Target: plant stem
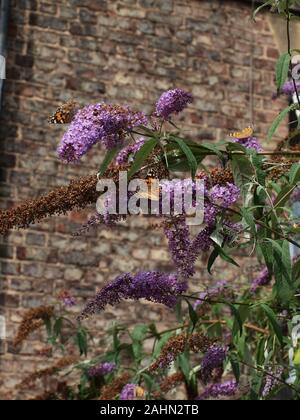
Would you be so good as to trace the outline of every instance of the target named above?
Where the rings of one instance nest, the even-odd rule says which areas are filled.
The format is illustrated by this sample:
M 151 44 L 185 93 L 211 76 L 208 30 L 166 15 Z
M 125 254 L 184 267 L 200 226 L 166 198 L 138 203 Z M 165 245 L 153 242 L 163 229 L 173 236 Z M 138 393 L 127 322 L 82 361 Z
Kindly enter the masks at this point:
M 234 305 L 247 306 L 249 307 L 253 305 L 249 303 L 235 302 L 217 301 L 216 301 L 208 299 L 202 299 L 198 297 L 187 295 L 181 295 L 179 296 L 188 299 L 198 300 L 211 304 L 226 304 L 230 303 Z
M 244 326 L 247 329 L 263 334 L 267 336 L 269 335 L 269 330 L 261 328 L 257 326 L 250 323 L 245 323 Z M 214 319 L 212 320 L 200 320 L 196 323 L 202 325 L 211 325 L 218 324 L 226 325 L 226 321 L 224 320 Z M 160 335 L 160 336 L 169 332 L 173 332 L 179 330 L 177 329 L 182 329 L 187 328 L 191 325 L 188 323 L 186 323 L 173 328 L 167 329 L 157 333 Z M 151 334 L 144 338 L 147 340 L 152 338 L 156 336 L 155 334 Z
M 255 331 L 259 333 L 261 333 L 267 336 L 270 334 L 269 330 L 261 328 L 255 325 L 249 323 L 245 323 L 243 326 L 247 329 Z M 207 325 L 213 324 L 211 325 L 218 324 L 227 325 L 226 321 L 217 319 L 215 320 L 208 320 L 198 321 L 199 324 L 209 324 Z

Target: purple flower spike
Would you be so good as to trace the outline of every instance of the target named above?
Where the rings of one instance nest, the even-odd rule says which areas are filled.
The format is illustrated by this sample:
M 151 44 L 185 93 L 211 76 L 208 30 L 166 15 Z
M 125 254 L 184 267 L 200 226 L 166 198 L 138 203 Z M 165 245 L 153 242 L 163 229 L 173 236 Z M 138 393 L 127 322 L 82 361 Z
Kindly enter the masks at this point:
M 286 81 L 282 88 L 281 93 L 282 93 L 288 96 L 291 96 L 295 93 L 295 89 L 294 82 L 291 80 L 287 81 Z M 300 95 L 300 82 L 296 82 L 297 91 Z
M 263 286 L 267 286 L 270 282 L 272 278 L 272 276 L 269 272 L 267 268 L 264 268 L 259 274 L 258 276 L 253 282 L 251 286 L 250 292 L 253 294 L 255 294 L 259 288 Z
M 210 190 L 209 195 L 210 200 L 214 203 L 218 205 L 220 205 L 226 208 L 230 207 L 230 206 L 236 202 L 240 194 L 240 190 L 235 184 L 229 183 L 227 182 L 226 186 L 220 185 L 216 185 Z
M 122 144 L 127 134 L 135 127 L 143 124 L 146 125 L 148 121 L 146 117 L 143 113 L 133 111 L 129 108 L 116 105 L 111 105 L 103 103 L 99 103 L 94 105 L 88 105 L 77 112 L 69 128 L 64 135 L 58 150 L 58 154 L 61 159 L 66 162 L 73 162 L 77 161 L 91 149 L 96 143 L 100 142 L 108 149 Z
M 126 384 L 122 390 L 119 398 L 121 400 L 134 400 L 136 396 L 136 392 L 137 385 L 135 384 Z
M 131 155 L 134 156 L 140 149 L 143 145 L 145 141 L 144 137 L 140 137 L 135 143 L 129 145 L 119 152 L 119 153 L 116 158 L 116 162 L 118 165 L 122 165 L 123 164 L 128 163 L 129 160 Z
M 262 392 L 262 396 L 265 398 L 269 396 L 274 389 L 275 389 L 281 384 L 280 380 L 282 376 L 284 370 L 282 367 L 278 367 L 273 371 L 270 367 L 268 370 L 269 375 L 266 375 L 266 378 L 264 386 Z
M 173 219 L 173 221 L 169 223 L 165 223 L 164 231 L 169 243 L 169 249 L 173 260 L 179 274 L 184 278 L 189 278 L 194 274 L 195 270 L 194 266 L 195 260 L 190 249 L 191 245 L 189 229 L 186 222 L 186 218 L 184 216 L 180 216 Z
M 170 115 L 174 113 L 177 114 L 185 109 L 193 100 L 193 98 L 191 94 L 181 89 L 173 89 L 175 90 L 170 90 L 163 93 L 159 99 L 156 105 L 156 114 L 166 120 L 170 117 Z
M 196 399 L 199 400 L 204 400 L 210 398 L 217 398 L 221 396 L 234 396 L 236 393 L 238 389 L 238 384 L 234 381 L 228 381 L 221 384 L 213 384 L 206 388 L 202 394 Z
M 92 367 L 88 370 L 88 373 L 89 377 L 101 377 L 109 373 L 113 372 L 116 368 L 116 367 L 115 363 L 105 362 L 104 363 L 100 363 L 99 365 Z
M 255 150 L 256 152 L 260 152 L 262 151 L 262 147 L 256 137 L 248 137 L 250 138 L 242 139 L 233 139 L 232 141 L 240 144 L 246 148 Z
M 224 348 L 217 345 L 214 345 L 209 348 L 202 361 L 201 368 L 201 379 L 202 379 L 204 383 L 207 383 L 211 380 L 213 372 L 215 369 L 222 368 L 227 353 L 225 349 Z
M 163 304 L 169 307 L 175 306 L 177 301 L 177 297 L 184 292 L 187 288 L 186 282 L 179 281 L 175 275 L 158 272 L 143 272 L 133 275 L 126 273 L 119 276 L 102 289 L 96 294 L 95 298 L 88 302 L 78 319 L 83 319 L 88 317 L 103 310 L 106 305 L 114 305 L 118 303 L 122 300 L 131 299 L 135 300 L 144 299 L 154 302 Z

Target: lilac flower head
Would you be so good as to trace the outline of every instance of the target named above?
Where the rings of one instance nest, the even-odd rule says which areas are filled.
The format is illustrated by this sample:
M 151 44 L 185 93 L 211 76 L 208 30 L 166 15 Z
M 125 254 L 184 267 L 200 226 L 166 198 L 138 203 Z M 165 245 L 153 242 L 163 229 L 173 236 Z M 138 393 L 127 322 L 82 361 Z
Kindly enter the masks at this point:
M 130 108 L 102 103 L 92 105 L 88 105 L 77 112 L 67 131 L 64 135 L 58 150 L 59 157 L 66 162 L 73 162 L 77 161 L 90 150 L 92 146 L 99 142 L 103 144 L 108 150 L 123 143 L 127 133 L 135 127 L 142 124 L 147 124 L 147 119 L 144 113 L 132 111 Z
M 145 141 L 144 137 L 140 137 L 140 138 L 136 140 L 136 142 L 129 145 L 119 152 L 119 153 L 116 158 L 116 162 L 119 166 L 120 165 L 127 163 L 132 160 L 134 156 L 140 149 L 143 145 Z
M 210 227 L 214 226 L 216 224 L 217 216 L 220 211 L 217 207 L 210 202 L 206 200 L 205 199 L 204 210 L 204 223 L 208 225 Z
M 90 368 L 88 371 L 89 378 L 90 377 L 100 377 L 104 376 L 109 373 L 113 372 L 116 368 L 116 367 L 115 363 L 105 362 L 104 363 L 100 363 L 100 364 Z
M 212 234 L 212 230 L 210 227 L 206 227 L 206 228 L 200 231 L 193 240 L 191 244 L 190 251 L 190 252 L 193 257 L 195 261 L 201 252 L 207 252 L 210 248 L 212 246 L 213 242 L 210 236 Z
M 246 148 L 256 150 L 254 151 L 258 152 L 262 151 L 262 147 L 256 137 L 248 137 L 250 138 L 242 139 L 232 139 L 233 142 L 238 143 L 245 147 Z
M 139 388 L 137 384 L 135 384 L 129 383 L 124 386 L 120 394 L 119 400 L 135 400 L 137 396 L 136 393 L 137 388 Z
M 269 375 L 266 376 L 265 384 L 262 391 L 262 395 L 264 398 L 268 397 L 271 392 L 277 387 L 280 385 L 280 380 L 282 376 L 283 372 L 283 368 L 281 367 L 277 367 L 274 372 L 270 367 L 268 370 Z
M 171 114 L 175 113 L 177 114 L 185 109 L 193 100 L 193 98 L 191 94 L 181 89 L 175 89 L 164 92 L 159 99 L 156 105 L 156 114 L 166 120 L 170 117 Z
M 205 189 L 204 182 L 200 180 L 194 181 L 191 178 L 183 179 L 178 179 L 168 180 L 164 179 L 159 182 L 159 186 L 161 190 L 161 205 L 162 213 L 174 215 L 181 214 L 191 214 L 195 211 L 200 212 L 203 208 L 204 195 Z
M 238 389 L 238 384 L 234 381 L 228 381 L 223 383 L 213 384 L 207 387 L 204 391 L 197 399 L 198 400 L 204 400 L 210 398 L 217 398 L 221 396 L 234 396 L 236 393 Z
M 265 286 L 269 284 L 272 278 L 272 276 L 269 272 L 268 268 L 264 268 L 259 274 L 258 276 L 252 283 L 250 291 L 253 294 L 255 294 L 260 287 Z
M 114 305 L 125 299 L 129 299 L 138 300 L 143 298 L 150 301 L 163 304 L 169 307 L 175 306 L 177 300 L 177 296 L 183 293 L 187 289 L 187 285 L 185 282 L 179 281 L 175 275 L 158 272 L 141 272 L 135 275 L 133 275 L 126 273 L 119 276 L 107 285 L 96 294 L 95 298 L 88 302 L 78 319 L 83 319 L 104 309 L 106 305 Z
M 216 185 L 211 189 L 209 193 L 209 197 L 213 204 L 214 203 L 220 205 L 223 207 L 227 208 L 229 207 L 236 202 L 240 194 L 240 189 L 234 184 L 227 182 L 226 185 Z
M 187 225 L 185 216 L 178 216 L 169 219 L 165 222 L 164 227 L 164 231 L 169 243 L 169 250 L 171 254 L 173 260 L 178 272 L 183 278 L 188 278 L 192 276 L 195 272 L 194 265 L 194 260 L 191 254 L 190 249 L 191 245 L 189 229 Z
M 204 356 L 202 360 L 201 367 L 201 378 L 205 384 L 206 383 L 207 383 L 211 380 L 213 372 L 216 369 L 222 368 L 227 353 L 225 349 L 224 348 L 217 345 L 212 345 Z
M 282 88 L 281 93 L 282 93 L 288 96 L 292 96 L 295 92 L 295 88 L 293 80 L 288 80 L 290 81 L 286 81 Z M 297 91 L 300 95 L 300 82 L 296 82 L 296 85 Z

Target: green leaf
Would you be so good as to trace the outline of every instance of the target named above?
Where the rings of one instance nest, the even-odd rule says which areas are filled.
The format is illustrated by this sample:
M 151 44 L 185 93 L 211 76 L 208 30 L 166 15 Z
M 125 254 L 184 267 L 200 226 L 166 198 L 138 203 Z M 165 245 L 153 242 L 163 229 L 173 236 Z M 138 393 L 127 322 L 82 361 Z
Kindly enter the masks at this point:
M 61 317 L 57 319 L 54 324 L 53 329 L 55 337 L 56 337 L 60 336 L 63 323 L 63 319 Z
M 270 274 L 271 273 L 273 272 L 274 261 L 274 258 L 272 244 L 270 243 L 266 243 L 264 242 L 259 248 L 264 258 L 266 265 Z
M 158 142 L 156 138 L 152 138 L 152 139 L 147 140 L 136 154 L 132 165 L 128 172 L 128 178 L 131 178 L 137 171 L 141 169 L 142 166 L 147 159 L 151 154 L 156 146 L 157 146 Z
M 114 159 L 118 153 L 120 149 L 119 147 L 111 149 L 107 152 L 102 163 L 100 167 L 99 174 L 99 176 L 103 176 L 110 164 Z
M 187 381 L 189 380 L 190 366 L 189 353 L 186 349 L 186 351 L 178 356 L 178 362 L 179 366 Z
M 297 104 L 293 104 L 283 110 L 275 119 L 272 124 L 268 132 L 268 134 L 267 139 L 270 140 L 272 139 L 279 126 L 286 116 L 293 110 L 297 108 Z
M 219 255 L 219 252 L 217 248 L 216 249 L 216 246 L 210 255 L 209 259 L 208 260 L 207 269 L 210 275 L 211 274 L 212 274 L 211 270 L 212 270 L 213 265 L 215 261 Z
M 189 315 L 191 321 L 194 329 L 198 322 L 199 318 L 196 312 L 191 304 L 188 300 L 186 300 L 188 305 Z
M 279 58 L 276 65 L 276 81 L 277 89 L 280 90 L 284 84 L 288 77 L 289 68 L 291 60 L 291 55 L 288 53 L 283 53 Z
M 163 347 L 167 342 L 174 334 L 175 333 L 170 332 L 166 332 L 168 333 L 163 334 L 159 340 L 158 341 L 152 354 L 153 359 L 155 359 L 160 353 Z
M 233 353 L 229 355 L 229 359 L 231 364 L 233 373 L 235 377 L 237 383 L 239 383 L 240 377 L 240 368 L 239 364 L 238 357 L 235 353 Z
M 290 184 L 294 185 L 298 183 L 300 180 L 300 164 L 298 163 L 294 163 L 291 168 L 289 174 L 289 180 Z
M 206 143 L 201 143 L 201 147 L 202 146 L 209 150 L 213 152 L 217 155 L 222 162 L 224 157 L 224 152 L 220 151 L 216 145 L 211 143 L 208 143 L 204 142 Z
M 236 336 L 239 331 L 241 337 L 243 333 L 243 321 L 239 312 L 235 306 L 229 302 L 225 302 L 224 300 L 224 304 L 228 305 L 231 310 L 233 317 L 234 315 L 235 321 L 235 322 L 233 326 L 233 332 L 232 330 L 233 336 Z
M 283 207 L 285 203 L 286 203 L 293 192 L 295 188 L 295 186 L 288 185 L 282 188 L 282 189 L 276 198 L 274 202 L 274 206 L 277 207 Z
M 260 306 L 264 311 L 267 316 L 269 321 L 276 336 L 278 340 L 282 347 L 284 344 L 283 337 L 280 325 L 274 312 L 268 305 L 264 304 L 260 304 Z
M 113 328 L 113 348 L 115 353 L 117 354 L 119 350 L 120 342 L 119 335 L 119 331 L 116 325 L 114 325 Z
M 264 355 L 266 340 L 265 338 L 261 338 L 257 346 L 256 357 L 256 359 L 257 365 L 261 366 L 263 365 L 265 361 L 265 357 Z
M 234 153 L 230 155 L 231 163 L 235 184 L 239 186 L 244 193 L 245 188 L 245 184 L 246 184 L 254 178 L 255 172 L 253 167 L 249 159 L 246 155 L 240 154 L 234 154 Z M 230 152 L 242 152 L 247 153 L 244 147 L 235 143 L 229 143 L 227 146 L 227 150 Z
M 273 239 L 267 238 L 266 241 L 270 242 L 272 246 L 273 250 L 274 260 L 274 267 L 275 283 L 274 290 L 278 298 L 285 304 L 291 299 L 294 291 L 294 286 L 292 280 L 292 270 L 291 265 L 290 250 L 288 241 L 281 241 L 283 240 L 274 241 Z
M 243 207 L 245 208 L 241 208 L 240 211 L 243 217 L 250 228 L 251 230 L 252 235 L 256 236 L 256 226 L 253 215 L 249 208 Z
M 80 352 L 80 356 L 81 355 L 85 354 L 83 355 L 87 356 L 88 347 L 87 342 L 87 333 L 85 329 L 81 328 L 79 328 L 76 335 L 76 343 L 78 346 Z
M 147 333 L 149 328 L 148 327 L 147 325 L 143 324 L 141 325 L 137 325 L 130 334 L 132 340 L 137 341 L 142 341 Z
M 238 267 L 239 267 L 239 264 L 236 262 L 227 254 L 226 253 L 223 248 L 219 245 L 213 240 L 215 249 L 219 252 L 218 253 L 223 260 L 232 264 Z
M 184 140 L 178 137 L 174 136 L 172 136 L 172 138 L 178 145 L 182 151 L 185 155 L 188 161 L 189 166 L 191 171 L 191 175 L 194 180 L 195 176 L 197 169 L 198 164 L 197 160 L 192 151 L 190 147 L 186 144 Z
M 293 282 L 295 282 L 300 276 L 300 258 L 298 258 L 296 262 L 294 264 L 292 268 L 292 274 Z

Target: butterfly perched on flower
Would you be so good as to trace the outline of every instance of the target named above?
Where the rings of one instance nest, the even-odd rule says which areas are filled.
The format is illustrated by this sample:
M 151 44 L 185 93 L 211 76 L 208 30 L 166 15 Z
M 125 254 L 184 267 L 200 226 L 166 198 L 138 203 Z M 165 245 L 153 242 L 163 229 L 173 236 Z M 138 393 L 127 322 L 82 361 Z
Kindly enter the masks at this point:
M 144 181 L 146 181 L 148 187 L 148 191 L 139 191 L 137 195 L 138 198 L 145 199 L 149 199 L 155 201 L 159 201 L 159 197 L 160 197 L 159 193 L 160 193 L 159 183 L 157 179 L 152 178 L 148 178 Z
M 234 132 L 230 133 L 230 137 L 235 138 L 240 140 L 249 138 L 250 136 L 251 138 L 254 132 L 254 131 L 253 127 L 249 126 L 247 127 L 241 131 L 237 132 Z
M 58 107 L 54 114 L 53 115 L 49 117 L 48 122 L 51 124 L 67 124 L 71 122 L 79 108 L 79 104 L 73 100 L 70 100 Z

